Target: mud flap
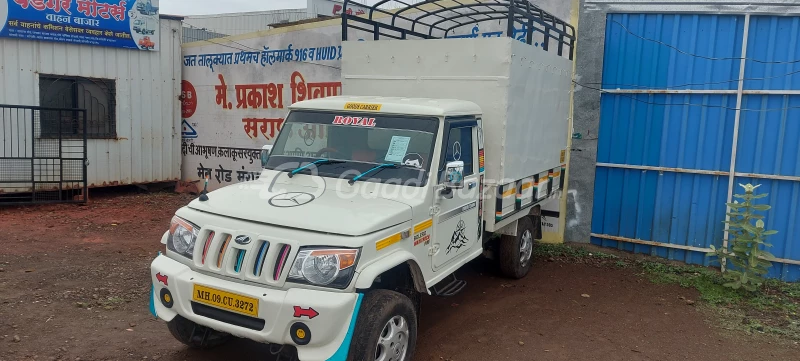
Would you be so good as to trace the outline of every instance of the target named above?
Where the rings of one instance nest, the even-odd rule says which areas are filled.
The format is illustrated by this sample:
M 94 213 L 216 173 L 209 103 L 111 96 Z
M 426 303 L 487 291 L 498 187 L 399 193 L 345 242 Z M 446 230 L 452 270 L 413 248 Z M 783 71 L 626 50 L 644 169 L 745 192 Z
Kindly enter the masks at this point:
M 149 309 L 151 314 L 156 318 L 158 318 L 158 317 L 155 306 L 154 293 L 154 285 L 151 284 L 151 290 L 149 298 Z

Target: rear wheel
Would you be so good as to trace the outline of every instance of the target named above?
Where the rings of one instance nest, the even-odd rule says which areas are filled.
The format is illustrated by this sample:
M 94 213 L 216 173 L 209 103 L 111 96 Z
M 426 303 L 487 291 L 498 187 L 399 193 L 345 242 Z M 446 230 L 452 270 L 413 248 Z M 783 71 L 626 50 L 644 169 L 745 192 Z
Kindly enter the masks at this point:
M 231 337 L 229 334 L 217 331 L 204 326 L 199 325 L 179 315 L 168 323 L 168 328 L 171 334 L 179 341 L 191 348 L 198 349 L 206 349 L 219 346 L 227 342 Z
M 529 273 L 532 262 L 534 239 L 536 232 L 531 217 L 524 217 L 518 220 L 517 231 L 517 235 L 513 236 L 503 235 L 500 241 L 499 250 L 499 258 L 501 271 L 505 276 L 516 279 L 520 279 L 524 277 Z
M 417 332 L 417 317 L 414 304 L 407 296 L 393 291 L 379 289 L 372 291 L 365 295 L 357 319 L 350 351 L 348 357 L 348 361 L 408 361 L 412 360 L 415 347 Z

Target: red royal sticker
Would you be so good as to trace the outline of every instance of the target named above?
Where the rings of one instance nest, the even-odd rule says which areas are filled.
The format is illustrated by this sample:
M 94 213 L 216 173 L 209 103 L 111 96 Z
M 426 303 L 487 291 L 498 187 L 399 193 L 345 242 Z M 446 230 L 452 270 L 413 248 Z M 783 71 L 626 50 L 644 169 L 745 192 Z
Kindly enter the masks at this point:
M 335 116 L 332 124 L 337 125 L 347 125 L 369 127 L 375 127 L 375 118 L 360 117 L 342 116 Z
M 168 276 L 164 275 L 160 274 L 162 273 L 157 273 L 156 276 L 156 278 L 158 281 L 166 286 L 168 286 Z
M 319 313 L 312 308 L 308 307 L 310 308 L 305 309 L 299 306 L 294 306 L 294 316 L 292 317 L 300 318 L 304 316 L 309 317 L 307 318 L 312 319 L 319 315 Z

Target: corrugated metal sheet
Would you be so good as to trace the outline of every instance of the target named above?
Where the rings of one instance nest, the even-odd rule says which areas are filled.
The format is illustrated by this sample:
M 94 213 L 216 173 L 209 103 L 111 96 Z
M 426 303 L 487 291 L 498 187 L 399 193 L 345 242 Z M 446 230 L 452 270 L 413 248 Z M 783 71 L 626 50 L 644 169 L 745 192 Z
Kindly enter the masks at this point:
M 602 11 L 624 13 L 700 13 L 719 14 L 732 13 L 741 14 L 745 13 L 756 14 L 783 15 L 800 13 L 796 0 L 760 0 L 756 1 L 750 0 L 660 0 L 656 1 L 650 0 L 584 0 L 587 11 Z
M 625 29 L 646 38 L 669 44 L 690 53 L 713 58 L 737 58 L 741 56 L 741 38 L 743 34 L 743 16 L 677 15 L 647 14 L 642 15 L 615 14 L 608 16 L 603 80 L 605 89 L 665 88 L 735 90 L 739 73 L 739 62 L 734 60 L 720 60 L 714 61 L 679 53 L 672 49 L 656 42 L 642 40 L 628 33 Z
M 182 29 L 182 42 L 185 43 L 193 42 L 225 37 L 229 35 L 207 31 L 202 29 L 198 29 L 184 26 Z
M 279 10 L 259 12 L 235 13 L 226 14 L 187 16 L 184 19 L 184 23 L 192 27 L 218 33 L 230 35 L 238 35 L 270 29 L 270 25 L 280 23 L 299 21 L 308 18 L 308 14 L 306 9 L 286 9 L 284 10 Z
M 598 144 L 597 168 L 592 233 L 670 245 L 660 247 L 593 237 L 593 243 L 704 265 L 712 264 L 704 253 L 686 249 L 691 246 L 701 249 L 720 244 L 723 237 L 737 98 L 737 94 L 659 94 L 602 94 Z M 709 91 L 737 90 L 742 38 L 744 34 L 744 17 L 735 15 L 663 14 L 608 14 L 603 82 L 603 89 L 673 89 Z M 765 179 L 770 176 L 800 176 L 800 95 L 772 95 L 750 94 L 743 96 L 736 160 L 736 173 L 757 173 L 757 178 L 736 177 L 735 183 L 761 184 L 759 191 L 771 194 L 763 202 L 774 208 L 766 213 L 767 228 L 778 230 L 778 234 L 768 239 L 775 246 L 770 250 L 779 258 L 800 261 L 800 181 Z M 767 78 L 745 81 L 745 90 L 800 90 L 800 47 L 800 17 L 752 16 L 750 22 L 747 58 L 745 78 Z M 797 265 L 777 263 L 769 276 L 795 281 L 800 279 L 800 269 Z M 665 167 L 658 170 L 629 169 L 632 166 Z M 743 193 L 737 184 L 732 193 Z M 682 53 L 663 44 L 681 49 Z M 646 41 L 642 37 L 662 42 Z
M 0 104 L 39 105 L 39 74 L 47 74 L 112 79 L 116 80 L 116 107 L 117 139 L 90 139 L 87 146 L 89 162 L 88 181 L 91 186 L 156 182 L 179 179 L 181 159 L 180 148 L 180 105 L 181 60 L 180 40 L 182 23 L 178 20 L 160 19 L 160 51 L 156 52 L 49 42 L 39 42 L 4 38 L 0 40 Z
M 787 62 L 800 59 L 800 17 L 779 17 L 755 16 L 751 18 L 751 25 L 748 40 L 748 51 L 749 57 L 769 62 Z M 746 64 L 745 79 L 764 78 L 763 80 L 754 79 L 745 81 L 745 89 L 760 90 L 764 89 L 781 90 L 800 90 L 800 63 L 765 63 L 748 60 Z

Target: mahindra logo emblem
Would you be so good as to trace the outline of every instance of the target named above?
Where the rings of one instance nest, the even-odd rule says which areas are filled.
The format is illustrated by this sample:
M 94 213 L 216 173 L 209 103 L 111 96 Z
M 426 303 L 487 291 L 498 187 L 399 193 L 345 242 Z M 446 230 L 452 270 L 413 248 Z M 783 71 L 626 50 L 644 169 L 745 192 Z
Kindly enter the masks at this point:
M 276 207 L 286 208 L 291 207 L 295 207 L 303 205 L 309 203 L 315 199 L 315 197 L 313 194 L 302 192 L 289 192 L 273 196 L 269 201 L 270 204 Z
M 242 245 L 246 245 L 250 243 L 251 241 L 250 237 L 244 235 L 240 235 L 235 238 L 235 242 L 238 244 Z

